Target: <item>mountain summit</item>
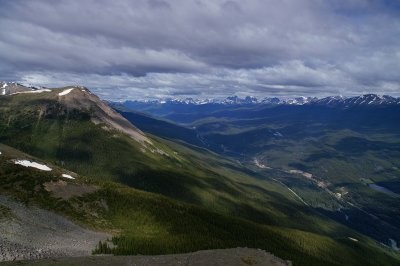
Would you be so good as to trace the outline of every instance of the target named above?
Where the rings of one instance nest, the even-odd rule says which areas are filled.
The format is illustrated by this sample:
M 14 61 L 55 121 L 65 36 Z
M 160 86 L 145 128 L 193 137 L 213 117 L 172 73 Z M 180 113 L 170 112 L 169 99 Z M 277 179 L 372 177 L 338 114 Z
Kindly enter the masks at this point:
M 90 111 L 91 119 L 95 124 L 104 123 L 112 128 L 122 132 L 130 136 L 134 139 L 138 141 L 151 143 L 151 141 L 147 138 L 143 132 L 142 132 L 119 114 L 111 108 L 96 95 L 90 92 L 87 88 L 80 86 L 70 86 L 62 89 L 62 91 L 58 93 L 58 101 L 69 109 L 82 109 Z
M 91 121 L 95 124 L 103 123 L 105 127 L 123 132 L 139 142 L 144 142 L 151 143 L 151 141 L 137 128 L 111 108 L 96 95 L 90 92 L 90 90 L 82 86 L 69 86 L 62 88 L 53 89 L 49 88 L 43 88 L 39 89 L 34 87 L 29 87 L 13 82 L 0 82 L 1 91 L 0 96 L 7 97 L 13 97 L 14 101 L 22 100 L 43 99 L 36 105 L 39 110 L 41 116 L 50 114 L 53 115 L 66 115 L 77 110 L 83 111 L 89 115 Z M 30 97 L 26 98 L 26 94 L 32 95 Z M 41 95 L 35 97 L 35 94 Z M 42 100 L 46 98 L 46 102 Z

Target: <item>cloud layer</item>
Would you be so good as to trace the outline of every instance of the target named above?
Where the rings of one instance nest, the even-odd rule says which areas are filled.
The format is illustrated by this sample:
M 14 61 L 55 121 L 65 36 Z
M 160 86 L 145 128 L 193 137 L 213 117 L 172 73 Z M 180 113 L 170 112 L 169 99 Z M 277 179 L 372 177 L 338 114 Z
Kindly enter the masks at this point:
M 36 85 L 55 86 L 79 83 L 94 89 L 104 98 L 114 99 L 173 96 L 180 97 L 221 97 L 234 94 L 243 95 L 270 96 L 274 95 L 287 96 L 310 95 L 319 96 L 335 94 L 351 95 L 370 92 L 400 95 L 400 6 L 397 1 L 350 0 L 346 1 L 303 0 L 289 1 L 260 0 L 238 1 L 215 0 L 211 1 L 191 0 L 166 1 L 162 0 L 112 1 L 87 0 L 73 1 L 68 0 L 8 1 L 0 0 L 0 79 L 15 80 Z

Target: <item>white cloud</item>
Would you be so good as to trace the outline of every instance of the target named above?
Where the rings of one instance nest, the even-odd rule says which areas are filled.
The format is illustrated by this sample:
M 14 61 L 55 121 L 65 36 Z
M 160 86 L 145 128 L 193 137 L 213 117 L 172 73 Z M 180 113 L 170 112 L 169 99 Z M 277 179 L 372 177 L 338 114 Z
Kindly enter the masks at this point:
M 154 0 L 122 1 L 68 0 L 53 1 L 49 0 L 27 1 L 0 1 L 0 79 L 17 79 L 39 85 L 55 86 L 79 83 L 99 90 L 103 97 L 143 97 L 168 94 L 179 95 L 217 96 L 238 93 L 260 94 L 323 95 L 340 93 L 349 94 L 368 92 L 399 94 L 400 89 L 400 10 L 388 2 L 360 0 L 348 1 L 326 1 L 312 0 L 282 1 L 266 0 L 230 1 L 220 0 L 214 1 L 182 0 L 170 1 Z
M 84 84 L 93 89 L 103 98 L 113 100 L 135 99 L 169 97 L 195 97 L 199 98 L 218 97 L 224 97 L 235 94 L 241 96 L 251 95 L 260 97 L 273 96 L 291 96 L 314 95 L 323 96 L 343 94 L 352 95 L 367 93 L 372 93 L 383 90 L 393 95 L 400 96 L 400 90 L 397 82 L 382 82 L 370 85 L 361 84 L 346 72 L 332 65 L 319 65 L 318 68 L 313 68 L 300 61 L 290 61 L 279 65 L 254 69 L 225 69 L 218 68 L 206 73 L 149 73 L 144 76 L 137 77 L 128 75 L 115 75 L 52 73 L 48 75 L 35 73 L 27 74 L 22 77 L 21 82 L 32 84 L 43 84 L 47 86 L 63 86 L 67 84 Z

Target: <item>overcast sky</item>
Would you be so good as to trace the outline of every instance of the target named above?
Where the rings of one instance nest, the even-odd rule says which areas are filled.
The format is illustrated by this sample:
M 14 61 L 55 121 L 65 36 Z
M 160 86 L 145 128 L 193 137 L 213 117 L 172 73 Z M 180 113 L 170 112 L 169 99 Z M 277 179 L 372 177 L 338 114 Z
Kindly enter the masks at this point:
M 162 97 L 193 97 L 197 98 L 252 95 L 260 97 L 273 96 L 301 96 L 353 95 L 365 93 L 387 94 L 400 96 L 400 0 L 257 0 L 237 1 L 215 0 L 114 0 L 34 0 L 0 0 L 0 79 L 50 87 L 77 84 L 87 86 L 99 94 L 102 98 L 114 100 Z

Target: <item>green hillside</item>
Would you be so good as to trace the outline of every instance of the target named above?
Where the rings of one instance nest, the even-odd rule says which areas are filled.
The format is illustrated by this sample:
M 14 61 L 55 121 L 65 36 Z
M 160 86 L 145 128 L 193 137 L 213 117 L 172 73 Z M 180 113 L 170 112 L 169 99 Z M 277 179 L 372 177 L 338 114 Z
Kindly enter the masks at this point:
M 60 176 L 26 169 L 15 165 L 2 155 L 2 190 L 17 197 L 22 201 L 35 203 L 63 214 L 83 224 L 114 233 L 112 241 L 116 247 L 110 250 L 104 246 L 100 251 L 118 254 L 154 254 L 184 252 L 201 249 L 244 246 L 262 248 L 283 258 L 292 260 L 299 265 L 343 265 L 350 261 L 352 265 L 372 265 L 378 262 L 393 264 L 395 255 L 388 255 L 389 249 L 383 248 L 373 241 L 309 208 L 291 191 L 277 179 L 277 173 L 259 174 L 232 160 L 228 160 L 201 148 L 169 141 L 147 135 L 148 142 L 137 140 L 105 123 L 93 123 L 93 117 L 101 117 L 97 105 L 86 105 L 88 96 L 79 90 L 68 99 L 58 97 L 62 89 L 38 94 L 18 94 L 0 98 L 0 142 L 32 155 L 57 167 L 68 169 L 79 175 L 78 184 L 94 185 L 99 188 L 95 192 L 65 200 L 50 200 L 51 195 L 44 190 L 43 182 L 53 180 Z M 2 145 L 13 157 L 19 153 Z M 355 237 L 359 242 L 351 241 L 348 237 Z
M 6 144 L 80 174 L 103 180 L 112 180 L 139 189 L 165 195 L 180 200 L 200 205 L 225 214 L 233 214 L 258 222 L 279 225 L 285 224 L 294 228 L 307 229 L 318 220 L 326 219 L 312 212 L 284 187 L 273 180 L 266 181 L 252 177 L 256 174 L 232 161 L 222 158 L 205 150 L 194 147 L 188 147 L 175 143 L 152 137 L 152 145 L 136 141 L 117 131 L 110 129 L 105 130 L 101 124 L 95 125 L 90 120 L 90 110 L 68 109 L 57 101 L 57 92 L 30 95 L 15 95 L 11 97 L 1 97 L 0 141 Z M 41 117 L 38 110 L 52 108 L 57 105 L 57 111 Z M 314 232 L 327 232 L 326 228 L 312 226 Z
M 161 195 L 137 190 L 113 182 L 103 181 L 78 175 L 49 164 L 54 170 L 47 172 L 14 164 L 13 159 L 27 159 L 41 163 L 47 163 L 3 145 L 0 145 L 1 154 L 0 161 L 0 193 L 16 198 L 29 206 L 34 205 L 62 214 L 74 221 L 90 228 L 112 233 L 114 237 L 108 242 L 102 243 L 102 249 L 98 248 L 95 252 L 101 251 L 118 255 L 127 254 L 164 254 L 193 251 L 197 250 L 243 246 L 265 249 L 282 258 L 294 261 L 296 265 L 395 265 L 396 257 L 367 238 L 360 235 L 354 235 L 359 241 L 355 242 L 346 237 L 332 238 L 299 230 L 259 224 L 230 216 L 218 214 L 197 206 L 179 202 Z M 73 186 L 74 190 L 70 191 L 71 195 L 60 198 L 60 192 L 53 187 L 50 191 L 48 184 L 56 184 L 60 182 L 68 182 L 64 187 L 67 191 L 69 186 Z M 74 180 L 60 178 L 61 174 L 66 172 L 75 176 Z M 73 194 L 81 190 L 79 195 Z

